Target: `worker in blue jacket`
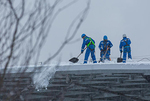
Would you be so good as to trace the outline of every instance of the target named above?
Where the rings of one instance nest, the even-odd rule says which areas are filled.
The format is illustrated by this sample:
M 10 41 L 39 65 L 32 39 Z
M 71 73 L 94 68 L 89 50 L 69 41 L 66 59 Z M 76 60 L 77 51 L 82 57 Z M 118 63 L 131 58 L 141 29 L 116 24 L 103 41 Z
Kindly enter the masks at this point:
M 84 34 L 81 35 L 81 36 L 83 39 L 83 43 L 81 49 L 81 53 L 85 52 L 84 51 L 85 45 L 87 47 L 84 60 L 84 63 L 87 63 L 88 59 L 88 58 L 91 52 L 91 58 L 92 56 L 93 63 L 97 63 L 96 58 L 94 52 L 95 54 L 95 41 L 91 38 L 87 36 Z
M 100 58 L 101 56 L 99 63 L 100 61 L 104 62 L 105 59 L 108 59 L 110 61 L 111 60 L 110 57 L 110 49 L 113 45 L 109 39 L 108 41 L 108 37 L 106 35 L 102 38 L 104 39 L 100 42 L 99 46 L 100 52 Z
M 127 38 L 126 34 L 123 34 L 123 38 L 120 42 L 120 47 L 119 45 L 120 51 L 121 54 L 123 51 L 123 63 L 126 63 L 126 56 L 128 52 L 128 58 L 131 59 L 132 59 L 131 54 L 131 46 L 130 48 L 131 40 L 128 38 Z M 123 50 L 122 51 L 122 49 L 123 49 Z

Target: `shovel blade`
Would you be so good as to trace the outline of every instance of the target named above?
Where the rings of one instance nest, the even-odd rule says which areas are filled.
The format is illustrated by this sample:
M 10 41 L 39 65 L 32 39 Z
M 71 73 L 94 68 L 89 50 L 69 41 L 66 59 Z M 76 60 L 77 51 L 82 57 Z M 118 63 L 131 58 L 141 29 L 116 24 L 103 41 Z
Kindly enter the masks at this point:
M 75 57 L 74 57 L 69 60 L 69 61 L 73 63 L 75 63 L 79 61 L 79 59 Z
M 117 58 L 117 63 L 119 63 L 123 61 L 123 58 Z

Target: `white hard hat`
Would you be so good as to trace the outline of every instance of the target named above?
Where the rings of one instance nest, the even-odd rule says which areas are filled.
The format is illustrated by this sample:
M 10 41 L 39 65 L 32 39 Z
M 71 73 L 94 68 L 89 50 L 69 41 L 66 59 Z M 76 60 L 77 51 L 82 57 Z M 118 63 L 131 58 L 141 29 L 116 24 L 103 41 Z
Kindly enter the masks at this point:
M 126 34 L 123 34 L 123 37 L 127 37 Z

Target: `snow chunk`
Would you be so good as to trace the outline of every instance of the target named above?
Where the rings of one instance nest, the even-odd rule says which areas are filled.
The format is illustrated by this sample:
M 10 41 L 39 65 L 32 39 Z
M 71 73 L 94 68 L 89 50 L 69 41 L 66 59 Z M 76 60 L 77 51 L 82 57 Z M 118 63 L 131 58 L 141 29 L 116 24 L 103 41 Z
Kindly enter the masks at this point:
M 48 84 L 49 84 L 49 80 L 53 77 L 56 71 L 58 66 L 56 64 L 55 66 L 51 66 L 43 67 L 44 68 L 40 71 L 42 72 L 36 73 L 33 77 L 33 83 L 35 86 L 35 87 L 37 90 L 43 88 L 47 88 Z

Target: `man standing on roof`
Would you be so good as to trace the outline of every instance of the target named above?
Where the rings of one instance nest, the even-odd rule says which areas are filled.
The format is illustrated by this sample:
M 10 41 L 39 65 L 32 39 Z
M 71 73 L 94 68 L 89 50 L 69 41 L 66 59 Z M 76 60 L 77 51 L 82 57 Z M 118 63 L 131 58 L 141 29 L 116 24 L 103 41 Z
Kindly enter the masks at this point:
M 120 51 L 121 54 L 123 52 L 123 63 L 126 63 L 126 56 L 128 52 L 128 58 L 131 59 L 132 59 L 131 54 L 131 47 L 130 46 L 131 42 L 129 38 L 127 38 L 126 34 L 123 34 L 123 38 L 120 42 L 120 47 L 119 45 Z M 122 49 L 123 47 L 123 50 Z
M 110 49 L 113 45 L 110 40 L 109 41 L 106 35 L 102 38 L 104 39 L 100 42 L 99 47 L 99 48 L 101 52 L 100 53 L 100 58 L 101 56 L 99 63 L 100 61 L 104 62 L 105 59 L 108 59 L 110 61 L 111 60 L 110 57 Z
M 95 54 L 95 41 L 91 38 L 87 36 L 84 34 L 81 35 L 81 36 L 83 39 L 83 41 L 81 49 L 81 53 L 85 52 L 84 51 L 85 45 L 87 47 L 84 60 L 84 64 L 87 63 L 88 59 L 88 58 L 91 52 L 91 58 L 92 56 L 93 63 L 97 63 L 96 58 L 94 52 Z

